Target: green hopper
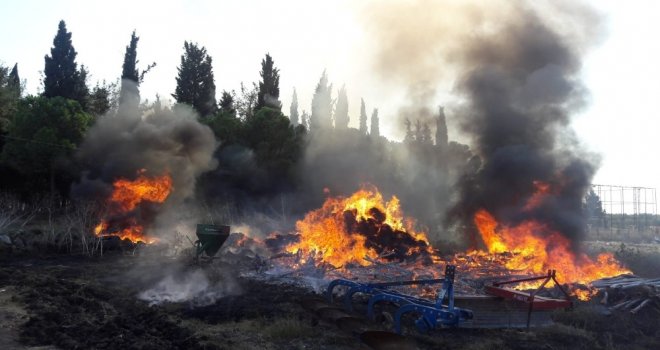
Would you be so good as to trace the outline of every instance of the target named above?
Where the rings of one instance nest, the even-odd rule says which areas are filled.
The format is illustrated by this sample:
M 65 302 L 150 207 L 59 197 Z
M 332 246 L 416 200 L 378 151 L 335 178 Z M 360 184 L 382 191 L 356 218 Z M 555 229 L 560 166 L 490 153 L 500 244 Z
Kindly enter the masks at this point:
M 198 240 L 194 242 L 195 250 L 195 260 L 199 263 L 201 257 L 205 257 L 209 259 L 213 259 L 230 234 L 230 226 L 222 225 L 197 224 L 196 233 Z

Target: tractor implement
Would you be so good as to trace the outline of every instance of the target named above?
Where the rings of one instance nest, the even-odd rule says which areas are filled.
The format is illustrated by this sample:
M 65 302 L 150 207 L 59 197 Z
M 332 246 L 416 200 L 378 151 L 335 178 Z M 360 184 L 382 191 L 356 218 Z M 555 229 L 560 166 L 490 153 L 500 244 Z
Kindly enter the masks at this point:
M 548 270 L 547 274 L 534 277 L 511 280 L 500 282 L 494 282 L 493 285 L 485 286 L 485 293 L 508 300 L 510 300 L 528 304 L 527 319 L 526 325 L 529 329 L 532 312 L 536 310 L 545 311 L 563 308 L 568 309 L 574 307 L 569 295 L 556 279 L 556 270 Z M 544 297 L 536 295 L 552 280 L 555 285 L 564 295 L 564 299 L 559 299 Z M 514 284 L 524 282 L 536 281 L 543 280 L 542 284 L 536 289 L 528 292 L 501 287 L 508 284 Z
M 212 261 L 217 253 L 229 236 L 230 232 L 230 226 L 222 225 L 197 224 L 196 231 L 197 240 L 193 243 L 195 256 L 194 257 L 194 262 L 198 264 L 203 260 Z
M 349 288 L 344 297 L 344 308 L 352 311 L 352 296 L 357 293 L 371 294 L 368 305 L 367 314 L 368 318 L 374 319 L 374 307 L 378 302 L 387 301 L 399 306 L 394 317 L 394 326 L 397 333 L 401 333 L 401 327 L 402 317 L 406 314 L 413 313 L 421 315 L 414 323 L 418 331 L 424 333 L 439 326 L 458 326 L 461 321 L 472 319 L 472 312 L 466 309 L 462 309 L 454 306 L 454 296 L 453 287 L 455 272 L 455 266 L 447 265 L 445 271 L 445 278 L 377 283 L 363 283 L 342 279 L 335 280 L 330 283 L 327 290 L 328 300 L 332 303 L 334 288 L 338 286 L 345 286 Z M 435 301 L 425 299 L 405 294 L 387 288 L 408 285 L 426 285 L 443 283 Z

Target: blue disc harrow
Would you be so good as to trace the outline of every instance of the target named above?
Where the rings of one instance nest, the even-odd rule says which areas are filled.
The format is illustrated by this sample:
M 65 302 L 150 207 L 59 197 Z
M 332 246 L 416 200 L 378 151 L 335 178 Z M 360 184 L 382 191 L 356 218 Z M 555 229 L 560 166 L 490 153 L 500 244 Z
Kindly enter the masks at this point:
M 334 290 L 337 286 L 343 286 L 348 288 L 343 300 L 345 309 L 349 312 L 353 310 L 352 300 L 354 295 L 358 293 L 370 295 L 367 307 L 367 317 L 372 320 L 376 319 L 374 309 L 379 302 L 389 302 L 399 306 L 394 315 L 394 328 L 399 335 L 402 331 L 402 318 L 407 314 L 418 315 L 414 325 L 419 332 L 425 333 L 438 327 L 457 327 L 460 323 L 473 317 L 472 311 L 454 306 L 454 292 L 453 288 L 456 267 L 448 264 L 445 269 L 445 277 L 440 279 L 426 279 L 371 283 L 363 283 L 345 279 L 337 279 L 332 281 L 327 288 L 327 298 L 332 303 Z M 435 301 L 410 295 L 391 289 L 392 287 L 416 285 L 432 285 L 434 284 L 442 284 L 442 288 L 439 292 Z

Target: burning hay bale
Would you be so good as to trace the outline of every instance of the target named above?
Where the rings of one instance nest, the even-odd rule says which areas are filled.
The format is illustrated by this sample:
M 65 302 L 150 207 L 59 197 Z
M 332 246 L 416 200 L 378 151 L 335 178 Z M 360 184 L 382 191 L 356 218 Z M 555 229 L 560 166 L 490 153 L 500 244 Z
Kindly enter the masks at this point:
M 660 317 L 660 278 L 652 279 L 645 279 L 629 274 L 611 278 L 601 279 L 593 282 L 592 286 L 599 289 L 602 293 L 603 297 L 601 303 L 610 307 L 611 310 L 618 311 L 628 311 L 632 314 L 637 314 L 643 310 L 650 310 Z

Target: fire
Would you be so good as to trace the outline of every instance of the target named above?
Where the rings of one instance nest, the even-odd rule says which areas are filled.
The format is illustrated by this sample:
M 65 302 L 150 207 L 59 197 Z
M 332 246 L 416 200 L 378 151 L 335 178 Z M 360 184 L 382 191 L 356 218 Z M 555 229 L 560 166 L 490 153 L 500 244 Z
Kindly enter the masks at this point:
M 169 174 L 155 177 L 149 177 L 145 175 L 145 170 L 141 170 L 135 180 L 121 179 L 116 180 L 113 184 L 113 192 L 108 200 L 109 210 L 108 217 L 121 217 L 121 221 L 119 230 L 114 232 L 108 232 L 108 230 L 113 228 L 110 223 L 112 219 L 105 218 L 95 227 L 94 232 L 97 236 L 110 234 L 118 236 L 122 239 L 128 239 L 136 244 L 137 242 L 152 243 L 157 242 L 156 238 L 146 236 L 144 232 L 145 228 L 138 220 L 137 215 L 130 215 L 143 203 L 163 203 L 172 191 L 172 180 Z
M 349 264 L 369 265 L 368 259 L 376 259 L 384 255 L 408 256 L 430 251 L 431 247 L 425 234 L 413 230 L 414 221 L 403 217 L 398 199 L 394 196 L 386 202 L 376 188 L 362 188 L 348 198 L 340 197 L 329 197 L 321 208 L 308 213 L 304 218 L 295 224 L 301 240 L 290 244 L 286 248 L 286 252 L 303 254 L 318 257 L 324 262 L 339 268 Z
M 509 270 L 530 274 L 542 274 L 549 269 L 556 269 L 560 280 L 587 285 L 592 281 L 602 278 L 614 276 L 631 272 L 622 266 L 611 253 L 600 253 L 595 260 L 583 253 L 576 253 L 571 250 L 570 241 L 560 233 L 552 230 L 546 225 L 534 220 L 525 221 L 515 226 L 500 225 L 490 213 L 482 209 L 475 214 L 474 221 L 490 254 L 511 253 L 504 263 L 505 267 Z M 581 291 L 576 293 L 577 297 L 583 300 L 589 299 L 590 295 L 589 291 Z M 537 284 L 530 284 L 518 287 L 522 288 L 533 288 Z
M 572 284 L 572 292 L 579 300 L 589 300 L 597 291 L 589 286 L 592 281 L 631 272 L 618 262 L 612 253 L 602 253 L 594 258 L 574 250 L 570 240 L 547 223 L 532 218 L 513 225 L 500 222 L 486 209 L 478 210 L 473 219 L 485 245 L 486 250 L 473 250 L 442 257 L 433 250 L 425 233 L 414 231 L 414 221 L 402 214 L 399 201 L 395 196 L 386 202 L 376 188 L 370 187 L 360 190 L 348 197 L 329 197 L 321 208 L 310 212 L 295 225 L 300 240 L 287 244 L 285 250 L 289 253 L 298 254 L 299 261 L 329 264 L 349 274 L 351 269 L 345 269 L 352 264 L 364 266 L 370 265 L 376 259 L 385 259 L 389 256 L 393 256 L 392 260 L 403 260 L 407 270 L 414 276 L 432 276 L 437 278 L 438 266 L 450 263 L 459 267 L 461 272 L 470 278 L 499 277 L 504 281 L 510 276 L 543 276 L 550 270 L 556 270 L 559 282 Z M 522 211 L 532 213 L 543 208 L 544 201 L 550 196 L 558 194 L 553 186 L 543 182 L 534 182 L 535 191 L 522 206 Z M 543 281 L 518 283 L 516 289 L 537 289 Z M 427 259 L 414 259 L 420 257 Z

